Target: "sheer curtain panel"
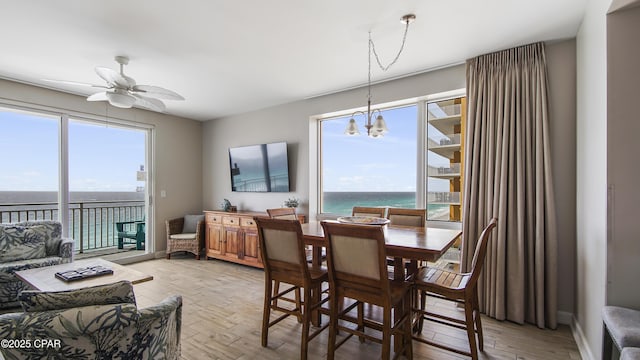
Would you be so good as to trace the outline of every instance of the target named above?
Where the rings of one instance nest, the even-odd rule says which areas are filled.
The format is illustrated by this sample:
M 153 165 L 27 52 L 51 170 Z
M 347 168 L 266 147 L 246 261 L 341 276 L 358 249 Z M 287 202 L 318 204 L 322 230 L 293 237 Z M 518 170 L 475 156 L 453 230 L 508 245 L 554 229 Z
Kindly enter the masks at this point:
M 491 239 L 482 276 L 479 281 L 479 294 L 480 308 L 490 316 L 500 320 L 507 319 L 518 323 L 529 322 L 541 327 L 557 328 L 557 247 L 556 220 L 552 182 L 546 69 L 544 44 L 536 43 L 481 56 L 467 60 L 467 84 L 468 110 L 465 161 L 465 175 L 463 207 L 463 231 L 464 237 L 462 271 L 470 269 L 475 245 L 474 241 L 492 217 L 498 217 L 498 226 Z

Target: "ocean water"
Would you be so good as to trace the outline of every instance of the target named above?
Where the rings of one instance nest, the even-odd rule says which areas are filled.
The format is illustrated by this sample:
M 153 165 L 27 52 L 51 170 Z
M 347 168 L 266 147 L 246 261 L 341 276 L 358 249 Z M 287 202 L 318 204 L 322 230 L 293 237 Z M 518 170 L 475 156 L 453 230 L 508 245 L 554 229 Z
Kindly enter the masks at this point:
M 58 193 L 55 191 L 0 191 L 0 206 L 6 204 L 27 204 L 46 203 L 57 202 Z M 131 200 L 135 200 L 144 201 L 145 192 L 98 192 L 72 191 L 70 194 L 70 202 L 106 201 Z
M 76 240 L 76 252 L 80 249 L 87 250 L 115 246 L 117 242 L 116 222 L 125 221 L 140 220 L 144 218 L 144 192 L 70 192 L 70 221 L 69 236 Z M 57 192 L 17 191 L 0 191 L 0 222 L 4 223 L 31 220 L 58 220 L 57 199 Z
M 384 206 L 389 207 L 412 208 L 416 208 L 416 196 L 415 192 L 324 192 L 322 212 L 340 215 L 351 215 L 353 206 Z M 428 205 L 428 218 L 431 219 L 441 218 L 446 213 L 448 218 L 448 205 L 434 204 Z

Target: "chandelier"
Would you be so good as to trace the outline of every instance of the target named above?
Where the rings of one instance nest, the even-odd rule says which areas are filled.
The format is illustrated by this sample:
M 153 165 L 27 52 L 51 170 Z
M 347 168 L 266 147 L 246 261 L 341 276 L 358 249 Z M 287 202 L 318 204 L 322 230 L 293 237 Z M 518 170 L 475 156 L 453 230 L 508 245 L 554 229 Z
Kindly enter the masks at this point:
M 367 112 L 357 111 L 352 114 L 344 133 L 351 136 L 360 134 L 355 118 L 356 114 L 365 116 L 366 122 L 364 126 L 367 130 L 367 135 L 374 138 L 382 137 L 388 130 L 381 111 L 378 109 L 371 110 L 371 60 L 373 54 L 379 67 L 383 71 L 387 71 L 390 67 L 396 63 L 404 48 L 408 31 L 409 25 L 416 17 L 413 13 L 402 16 L 401 21 L 405 26 L 404 33 L 399 51 L 393 60 L 388 65 L 383 66 L 376 51 L 374 42 L 371 37 L 371 31 L 369 31 L 368 50 L 368 59 Z M 373 120 L 375 115 L 375 122 Z

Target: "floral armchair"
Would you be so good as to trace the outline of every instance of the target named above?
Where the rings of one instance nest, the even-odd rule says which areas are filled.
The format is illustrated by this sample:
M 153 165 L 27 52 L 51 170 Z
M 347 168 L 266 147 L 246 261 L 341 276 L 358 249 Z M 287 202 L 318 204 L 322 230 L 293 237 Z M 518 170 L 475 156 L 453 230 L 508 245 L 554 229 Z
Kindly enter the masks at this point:
M 23 291 L 20 296 L 20 302 L 25 312 L 0 315 L 0 338 L 20 343 L 25 346 L 7 346 L 0 349 L 5 359 L 41 358 L 70 359 L 178 359 L 180 355 L 180 339 L 182 308 L 182 297 L 177 295 L 170 296 L 157 305 L 141 309 L 137 309 L 132 284 L 126 280 L 117 283 L 67 291 L 55 292 Z
M 27 289 L 28 285 L 17 278 L 14 274 L 17 271 L 72 262 L 74 246 L 74 239 L 61 239 L 62 225 L 59 221 L 29 221 L 25 222 L 0 224 L 0 309 L 14 308 L 19 306 L 18 295 L 21 291 Z

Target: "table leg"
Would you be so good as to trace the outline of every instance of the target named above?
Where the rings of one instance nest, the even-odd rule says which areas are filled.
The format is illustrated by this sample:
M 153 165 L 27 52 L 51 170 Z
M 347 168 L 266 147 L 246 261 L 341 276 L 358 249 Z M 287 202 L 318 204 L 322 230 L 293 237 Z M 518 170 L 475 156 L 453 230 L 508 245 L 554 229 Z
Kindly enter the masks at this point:
M 404 263 L 403 258 L 399 257 L 394 257 L 394 280 L 399 281 L 404 281 L 405 277 Z
M 405 279 L 413 277 L 418 272 L 418 264 L 417 260 L 411 259 L 406 268 L 406 276 L 405 273 L 405 259 L 396 257 L 394 259 L 394 280 L 399 281 L 405 281 Z M 409 304 L 408 303 L 409 309 L 404 309 L 403 304 L 397 304 L 394 310 L 394 314 L 402 314 L 402 310 L 410 312 L 409 321 L 411 321 L 412 327 L 414 322 L 412 311 L 412 307 L 418 302 L 416 291 L 411 290 L 410 297 L 411 295 L 411 300 Z M 394 336 L 394 349 L 400 349 L 403 345 L 403 336 Z M 412 336 L 411 334 L 405 336 Z
M 312 268 L 320 268 L 322 263 L 322 247 L 318 246 L 312 246 Z M 322 290 L 321 286 L 311 288 L 311 296 L 310 303 L 313 304 L 317 303 L 322 297 Z M 311 322 L 314 326 L 318 326 L 318 327 L 322 325 L 321 320 L 321 314 L 318 308 L 311 313 Z
M 404 259 L 401 257 L 394 257 L 394 281 L 405 281 L 405 272 Z M 394 335 L 393 337 L 394 345 L 394 349 L 400 349 L 403 344 L 403 336 Z M 394 321 L 396 320 L 398 315 L 402 314 L 403 310 L 402 302 L 395 304 L 394 310 Z

